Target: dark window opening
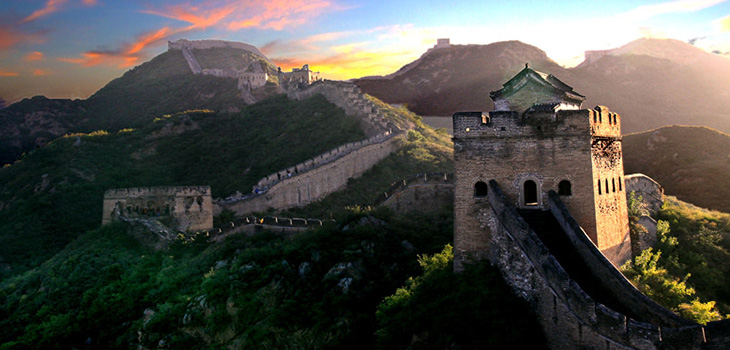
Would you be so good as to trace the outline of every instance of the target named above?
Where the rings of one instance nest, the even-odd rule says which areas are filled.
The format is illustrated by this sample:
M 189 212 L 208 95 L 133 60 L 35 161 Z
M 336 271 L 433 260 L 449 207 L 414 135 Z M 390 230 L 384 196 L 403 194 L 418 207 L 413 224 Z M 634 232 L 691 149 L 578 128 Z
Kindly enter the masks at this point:
M 602 184 L 601 186 L 601 180 L 599 179 L 597 183 L 598 189 L 598 194 L 601 195 L 602 193 L 601 188 Z
M 622 179 L 623 178 L 619 177 L 619 191 L 622 191 Z
M 474 197 L 486 197 L 488 193 L 488 187 L 486 183 L 481 181 L 478 181 L 474 186 Z
M 572 186 L 569 180 L 563 180 L 559 183 L 558 188 L 558 194 L 562 196 L 571 196 L 572 194 Z
M 607 193 L 608 195 L 609 191 L 609 186 L 608 179 L 605 179 L 605 193 Z
M 616 185 L 615 178 L 612 178 L 612 192 L 616 192 Z
M 593 121 L 595 123 L 597 123 L 598 119 L 597 121 L 597 116 L 594 112 Z
M 524 205 L 529 206 L 534 206 L 538 205 L 538 196 L 537 185 L 535 181 L 531 180 L 526 180 L 523 185 L 524 195 Z

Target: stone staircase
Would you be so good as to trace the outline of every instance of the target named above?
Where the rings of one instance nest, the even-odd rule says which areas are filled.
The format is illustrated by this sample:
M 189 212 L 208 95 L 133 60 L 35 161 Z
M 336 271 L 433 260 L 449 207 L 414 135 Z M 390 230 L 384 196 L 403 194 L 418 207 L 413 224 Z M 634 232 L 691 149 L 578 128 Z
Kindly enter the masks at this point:
M 393 121 L 386 117 L 385 113 L 353 83 L 340 81 L 321 80 L 316 82 L 301 90 L 292 90 L 288 92 L 288 97 L 292 99 L 302 100 L 313 96 L 317 94 L 321 94 L 330 102 L 343 109 L 347 115 L 354 116 L 360 119 L 364 130 L 367 136 L 371 136 L 383 133 L 387 131 L 393 131 L 409 129 L 413 126 L 397 126 Z

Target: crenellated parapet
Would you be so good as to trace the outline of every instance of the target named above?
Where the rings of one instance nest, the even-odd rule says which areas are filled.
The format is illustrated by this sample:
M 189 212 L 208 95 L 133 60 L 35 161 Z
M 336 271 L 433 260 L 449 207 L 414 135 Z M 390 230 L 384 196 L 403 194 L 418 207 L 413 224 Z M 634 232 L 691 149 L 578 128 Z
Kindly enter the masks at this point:
M 161 186 L 159 187 L 145 187 L 114 189 L 107 190 L 104 195 L 102 218 L 102 224 L 108 223 L 118 218 L 168 218 L 171 228 L 182 231 L 211 229 L 213 225 L 213 209 L 211 191 L 210 186 Z

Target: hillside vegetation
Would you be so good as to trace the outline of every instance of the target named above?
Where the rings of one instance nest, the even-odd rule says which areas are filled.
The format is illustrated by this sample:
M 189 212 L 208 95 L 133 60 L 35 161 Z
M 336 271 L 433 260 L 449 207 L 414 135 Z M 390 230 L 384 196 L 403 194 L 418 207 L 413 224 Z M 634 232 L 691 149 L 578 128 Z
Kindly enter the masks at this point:
M 51 100 L 40 96 L 24 100 L 0 110 L 0 164 L 11 163 L 20 157 L 22 153 L 34 149 L 40 141 L 48 142 L 67 133 L 92 131 L 101 129 L 115 131 L 125 128 L 136 128 L 144 126 L 160 115 L 175 113 L 191 109 L 207 109 L 233 112 L 241 110 L 245 106 L 235 78 L 222 78 L 206 75 L 193 75 L 186 61 L 180 51 L 168 51 L 128 71 L 120 77 L 113 80 L 86 100 Z M 225 49 L 195 51 L 207 68 L 216 68 L 216 64 L 227 67 L 231 65 L 243 66 L 255 60 L 265 63 L 266 61 L 242 50 Z M 277 93 L 276 86 L 268 86 L 255 92 L 260 101 Z M 263 68 L 271 74 L 277 69 L 266 63 Z
M 644 293 L 662 305 L 689 319 L 704 323 L 730 317 L 730 228 L 730 214 L 704 209 L 668 196 L 662 209 L 660 210 L 656 244 L 645 251 L 631 263 L 624 266 L 623 273 Z
M 327 225 L 318 230 L 287 236 L 263 232 L 253 235 L 237 234 L 220 237 L 200 235 L 175 241 L 167 251 L 156 251 L 141 238 L 139 230 L 118 222 L 85 232 L 43 264 L 0 282 L 0 328 L 0 349 L 45 348 L 112 349 L 143 348 L 260 348 L 389 349 L 408 343 L 414 335 L 420 338 L 419 346 L 472 347 L 476 345 L 543 344 L 538 326 L 526 303 L 513 296 L 494 268 L 483 265 L 463 276 L 451 275 L 450 256 L 438 253 L 453 240 L 453 213 L 449 205 L 433 215 L 397 215 L 384 208 L 370 208 L 378 194 L 406 175 L 422 172 L 447 172 L 453 168 L 449 136 L 424 126 L 416 116 L 390 109 L 385 113 L 395 118 L 395 113 L 417 125 L 403 141 L 403 148 L 348 185 L 348 189 L 325 198 L 329 211 L 324 206 L 305 208 L 301 212 L 326 214 L 336 219 L 336 224 Z M 23 166 L 29 169 L 39 166 L 41 156 L 51 157 L 91 145 L 104 150 L 107 138 L 115 144 L 158 142 L 157 153 L 166 137 L 177 147 L 167 149 L 164 157 L 176 159 L 180 150 L 187 149 L 173 131 L 198 127 L 179 136 L 206 129 L 210 123 L 232 129 L 246 114 L 222 115 L 202 112 L 188 113 L 159 120 L 151 128 L 114 134 L 65 138 L 44 149 L 29 154 L 23 161 L 3 171 Z M 415 299 L 399 298 L 399 306 L 380 306 L 386 297 L 394 294 L 405 282 Z M 435 321 L 432 314 L 467 296 L 472 302 Z M 423 277 L 417 257 L 432 254 L 439 263 L 425 269 L 429 273 Z M 116 175 L 117 182 L 142 174 L 96 165 Z M 200 167 L 213 179 L 222 181 L 213 189 L 224 187 L 224 177 L 207 167 Z M 513 325 L 538 335 L 525 340 Z M 112 153 L 110 159 L 98 159 L 101 164 L 123 160 Z M 400 320 L 412 321 L 413 328 L 399 329 Z M 298 130 L 310 140 L 323 141 L 306 130 Z M 349 128 L 328 128 L 329 134 L 340 134 Z M 489 306 L 486 315 L 469 306 Z M 215 141 L 196 137 L 195 146 Z M 409 315 L 414 307 L 430 312 Z M 121 146 L 129 157 L 136 148 Z M 412 276 L 419 280 L 419 287 L 407 281 Z M 429 304 L 431 294 L 441 296 Z M 267 127 L 257 126 L 257 132 L 263 133 Z M 282 142 L 296 142 L 290 135 Z M 200 159 L 211 150 L 202 149 Z M 162 157 L 154 159 L 165 167 Z M 155 171 L 150 178 L 164 175 Z M 449 321 L 464 314 L 463 320 Z M 293 149 L 277 144 L 278 149 Z M 254 120 L 245 118 L 246 126 Z M 272 129 L 277 123 L 265 124 Z
M 160 115 L 157 120 L 140 129 L 125 129 L 115 133 L 99 132 L 64 137 L 32 152 L 13 165 L 0 169 L 0 261 L 5 260 L 3 275 L 13 274 L 43 262 L 80 234 L 96 227 L 100 223 L 103 193 L 109 188 L 180 185 L 210 185 L 214 197 L 223 198 L 237 191 L 248 193 L 259 179 L 273 172 L 303 161 L 345 143 L 365 138 L 357 121 L 319 95 L 304 101 L 291 101 L 281 96 L 245 108 L 239 113 L 228 114 L 198 111 L 172 115 Z
M 730 185 L 722 175 L 730 173 L 730 159 L 728 153 L 730 149 L 730 135 L 719 131 L 704 127 L 670 126 L 641 133 L 626 135 L 623 139 L 625 173 L 642 173 L 651 177 L 661 184 L 667 194 L 675 196 L 683 201 L 700 206 L 725 212 L 730 212 Z

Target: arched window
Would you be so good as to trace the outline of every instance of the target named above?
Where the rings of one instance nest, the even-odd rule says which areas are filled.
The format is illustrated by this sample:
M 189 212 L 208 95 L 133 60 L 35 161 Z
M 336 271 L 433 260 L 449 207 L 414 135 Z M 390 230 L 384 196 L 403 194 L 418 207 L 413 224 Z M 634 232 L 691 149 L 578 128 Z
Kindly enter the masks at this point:
M 480 181 L 474 184 L 474 197 L 486 197 L 488 194 L 488 187 L 486 183 L 482 181 Z
M 531 180 L 526 180 L 523 184 L 523 198 L 525 206 L 535 206 L 539 205 L 538 198 L 538 194 L 537 185 L 535 181 Z
M 572 194 L 572 186 L 569 180 L 563 180 L 559 183 L 558 188 L 558 194 L 562 196 L 571 196 Z

